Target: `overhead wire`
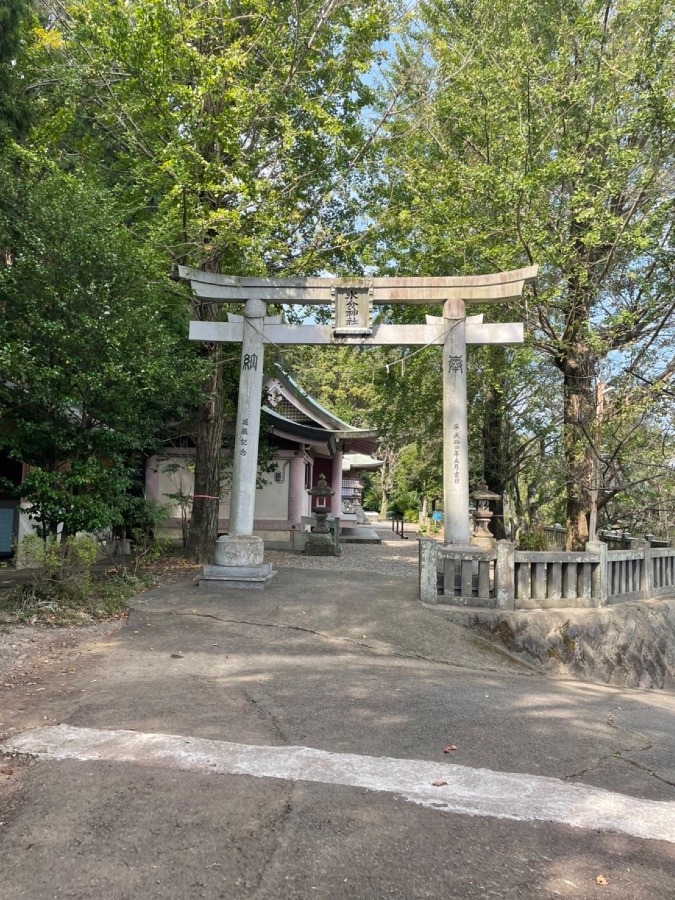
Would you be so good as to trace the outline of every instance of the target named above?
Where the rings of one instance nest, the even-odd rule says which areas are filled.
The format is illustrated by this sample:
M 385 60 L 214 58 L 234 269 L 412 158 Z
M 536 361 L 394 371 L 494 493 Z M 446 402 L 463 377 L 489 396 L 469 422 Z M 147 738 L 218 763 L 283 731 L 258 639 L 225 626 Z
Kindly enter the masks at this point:
M 466 322 L 466 316 L 456 320 L 430 341 L 413 352 L 400 356 L 399 358 L 379 366 L 372 366 L 372 374 L 384 370 L 389 374 L 391 368 L 401 363 L 401 376 L 405 377 L 405 364 L 416 356 L 432 346 L 440 346 L 440 342 L 444 341 L 448 334 L 462 323 Z M 248 325 L 261 336 L 267 344 L 274 346 L 281 356 L 285 358 L 288 351 L 272 340 L 257 326 L 253 324 L 252 320 L 248 319 Z M 332 344 L 329 346 L 344 346 L 348 347 L 371 346 L 386 346 L 380 345 L 336 344 Z

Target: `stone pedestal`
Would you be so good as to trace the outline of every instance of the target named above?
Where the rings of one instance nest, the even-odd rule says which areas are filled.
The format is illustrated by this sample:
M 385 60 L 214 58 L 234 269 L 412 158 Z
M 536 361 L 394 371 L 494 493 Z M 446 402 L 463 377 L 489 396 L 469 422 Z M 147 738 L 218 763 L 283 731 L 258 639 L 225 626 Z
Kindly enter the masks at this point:
M 220 537 L 216 543 L 215 558 L 216 566 L 230 567 L 235 566 L 257 566 L 263 564 L 264 544 L 262 538 L 254 535 L 234 535 L 228 534 Z
M 306 542 L 303 552 L 307 555 L 316 556 L 336 556 L 336 551 L 333 539 L 330 534 L 312 533 Z
M 243 588 L 248 589 L 263 588 L 275 578 L 277 573 L 269 563 L 263 563 L 264 542 L 260 537 L 249 535 L 223 535 L 216 542 L 215 566 L 205 566 L 199 580 L 199 587 Z
M 470 541 L 471 545 L 487 550 L 495 551 L 497 547 L 497 540 L 490 534 L 483 534 L 477 533 L 472 536 Z

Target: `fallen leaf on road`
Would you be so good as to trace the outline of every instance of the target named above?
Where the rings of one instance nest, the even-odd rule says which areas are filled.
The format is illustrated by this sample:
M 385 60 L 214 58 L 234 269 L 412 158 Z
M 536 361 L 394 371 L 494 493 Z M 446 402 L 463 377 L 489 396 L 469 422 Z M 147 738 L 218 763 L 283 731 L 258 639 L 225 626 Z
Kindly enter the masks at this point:
M 180 659 L 184 658 L 182 654 L 176 653 L 172 653 L 170 657 L 176 659 Z
M 602 875 L 598 875 L 595 880 L 595 882 L 599 885 L 606 885 L 610 884 L 609 879 Z
M 437 780 L 433 782 L 432 781 L 432 785 L 438 787 L 447 785 L 447 781 L 441 780 Z
M 457 746 L 450 744 L 452 745 L 448 745 L 443 749 L 443 753 L 448 753 L 453 752 L 457 750 Z
M 0 769 L 0 773 L 6 775 L 12 775 L 14 771 L 12 767 L 7 766 Z

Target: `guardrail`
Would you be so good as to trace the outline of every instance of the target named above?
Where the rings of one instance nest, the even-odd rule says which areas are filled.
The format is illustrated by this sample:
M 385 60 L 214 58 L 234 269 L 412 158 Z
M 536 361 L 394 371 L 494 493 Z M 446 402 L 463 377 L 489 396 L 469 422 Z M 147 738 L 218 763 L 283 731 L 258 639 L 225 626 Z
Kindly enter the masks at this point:
M 424 602 L 505 609 L 584 608 L 675 595 L 675 547 L 655 548 L 645 542 L 635 542 L 632 550 L 609 550 L 604 542 L 588 542 L 584 552 L 573 553 L 554 551 L 516 551 L 514 544 L 506 541 L 497 542 L 495 550 L 444 545 L 430 538 L 420 537 L 420 597 Z
M 441 557 L 440 586 L 444 598 L 451 598 L 452 605 L 490 606 L 494 593 L 494 578 L 496 554 L 476 548 L 476 551 L 460 551 L 444 550 Z

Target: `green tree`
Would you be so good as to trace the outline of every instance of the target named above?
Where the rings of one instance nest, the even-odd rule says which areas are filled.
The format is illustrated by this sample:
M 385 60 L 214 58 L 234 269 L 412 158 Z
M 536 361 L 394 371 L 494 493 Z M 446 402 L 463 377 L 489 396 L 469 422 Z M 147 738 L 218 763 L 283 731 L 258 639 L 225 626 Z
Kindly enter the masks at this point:
M 28 33 L 33 22 L 33 0 L 0 0 L 0 149 L 9 139 L 18 138 L 27 130 L 29 122 L 29 104 L 25 95 L 25 84 L 22 78 L 20 65 L 16 65 L 24 50 Z
M 65 174 L 56 166 L 18 149 L 0 165 L 2 182 L 11 188 L 0 197 L 0 242 L 9 249 L 0 271 L 0 446 L 31 467 L 20 489 L 47 534 L 63 523 L 63 539 L 79 530 L 96 531 L 120 523 L 127 504 L 126 490 L 143 454 L 157 446 L 169 417 L 178 418 L 195 395 L 192 386 L 200 371 L 194 352 L 185 343 L 186 308 L 163 273 L 167 261 L 141 247 L 126 227 L 109 194 L 84 179 Z
M 33 58 L 37 72 L 49 72 L 49 85 L 40 91 L 44 125 L 36 139 L 64 148 L 76 166 L 95 171 L 124 193 L 128 204 L 135 207 L 135 227 L 144 229 L 155 244 L 168 248 L 174 261 L 228 274 L 311 273 L 349 254 L 357 201 L 349 185 L 370 145 L 360 113 L 373 96 L 362 76 L 370 69 L 374 43 L 385 36 L 390 5 L 372 0 L 357 4 L 343 0 L 297 0 L 271 3 L 266 0 L 188 0 L 179 4 L 145 0 L 126 3 L 103 0 L 45 1 L 50 14 L 43 47 Z M 190 542 L 191 554 L 205 561 L 212 556 L 217 530 L 217 502 L 205 498 L 218 495 L 218 460 L 223 428 L 222 396 L 223 356 L 219 345 L 203 345 L 202 352 L 210 367 L 197 417 L 195 491 Z M 200 303 L 193 314 L 211 321 L 219 316 L 218 304 Z
M 357 427 L 368 428 L 372 422 L 378 395 L 377 384 L 379 373 L 384 367 L 384 356 L 376 346 L 363 348 L 339 346 L 326 346 L 322 347 L 300 346 L 283 351 L 280 361 L 282 365 L 297 373 L 303 388 L 340 418 Z
M 672 392 L 661 383 L 646 393 L 642 385 L 637 388 L 628 375 L 608 387 L 602 383 L 598 386 L 596 427 L 591 437 L 594 459 L 592 492 L 597 511 L 598 527 L 626 531 L 636 534 L 649 532 L 668 538 L 672 535 L 675 488 L 675 471 L 673 467 L 675 452 L 672 407 Z
M 537 350 L 557 369 L 563 387 L 562 430 L 569 546 L 579 546 L 587 539 L 593 471 L 592 435 L 596 415 L 595 386 L 599 373 L 621 366 L 653 383 L 668 381 L 675 370 L 664 351 L 671 336 L 674 303 L 671 267 L 673 207 L 672 189 L 675 112 L 673 105 L 673 20 L 671 3 L 660 0 L 567 0 L 563 3 L 503 0 L 430 0 L 421 4 L 409 37 L 401 45 L 390 76 L 395 89 L 403 85 L 408 104 L 390 125 L 381 149 L 383 173 L 378 229 L 382 270 L 433 275 L 506 269 L 536 262 L 542 267 L 537 286 L 521 311 Z

